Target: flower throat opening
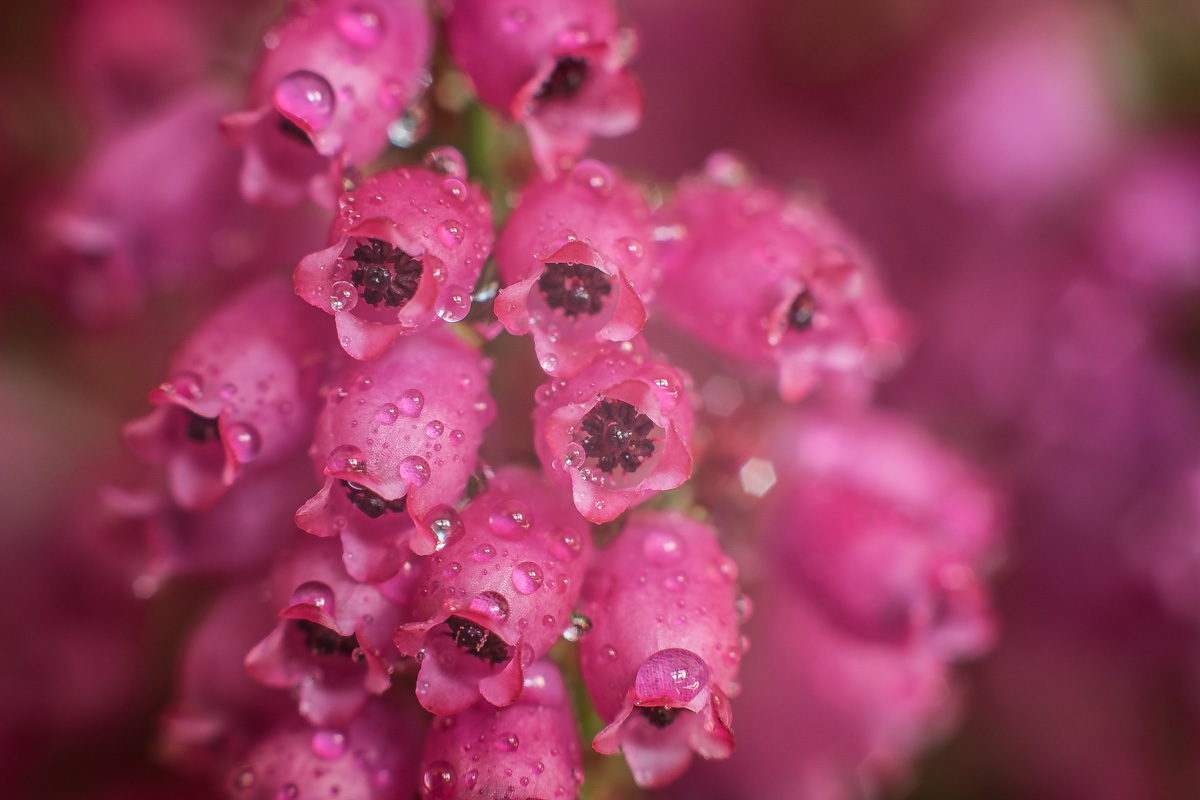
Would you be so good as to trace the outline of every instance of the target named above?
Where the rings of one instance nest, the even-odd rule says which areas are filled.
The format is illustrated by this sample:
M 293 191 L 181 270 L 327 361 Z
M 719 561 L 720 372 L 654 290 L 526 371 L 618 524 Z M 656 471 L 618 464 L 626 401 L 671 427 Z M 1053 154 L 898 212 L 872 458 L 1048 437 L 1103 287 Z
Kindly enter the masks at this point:
M 362 300 L 376 308 L 381 304 L 398 309 L 407 304 L 416 293 L 422 273 L 422 265 L 420 261 L 388 242 L 373 238 L 358 244 L 348 260 L 354 263 L 350 278 L 352 283 L 361 290 Z
M 605 298 L 612 293 L 612 285 L 608 276 L 597 268 L 577 263 L 548 263 L 538 281 L 537 286 L 549 307 L 558 310 L 567 317 L 575 321 L 582 313 L 593 317 L 602 310 Z
M 655 443 L 648 437 L 656 423 L 631 404 L 620 400 L 607 399 L 599 402 L 581 419 L 581 426 L 587 435 L 581 443 L 586 455 L 597 459 L 597 468 L 610 475 L 619 467 L 627 473 L 635 471 L 655 453 Z

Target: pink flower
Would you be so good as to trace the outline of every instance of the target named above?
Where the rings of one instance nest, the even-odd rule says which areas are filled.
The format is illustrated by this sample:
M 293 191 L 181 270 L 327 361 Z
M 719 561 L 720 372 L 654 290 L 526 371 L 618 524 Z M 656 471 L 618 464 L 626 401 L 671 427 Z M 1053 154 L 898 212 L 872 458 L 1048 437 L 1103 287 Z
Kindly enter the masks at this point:
M 525 670 L 554 644 L 568 626 L 591 552 L 587 523 L 538 473 L 528 468 L 510 467 L 499 471 L 486 490 L 464 508 L 444 549 L 432 558 L 414 598 L 412 621 L 396 630 L 395 641 L 401 653 L 421 659 L 416 695 L 424 707 L 438 714 L 456 714 L 476 702 L 481 695 L 494 706 L 508 706 L 521 694 Z
M 826 211 L 801 198 L 788 198 L 769 185 L 747 176 L 746 168 L 726 155 L 710 156 L 705 173 L 681 180 L 676 195 L 659 216 L 664 229 L 675 228 L 678 238 L 663 245 L 663 280 L 659 297 L 662 308 L 676 325 L 692 336 L 738 364 L 775 368 L 780 395 L 787 401 L 800 400 L 820 385 L 851 395 L 865 394 L 875 378 L 896 364 L 906 336 L 906 324 L 884 294 L 873 268 L 859 246 Z
M 487 199 L 477 186 L 465 181 L 466 171 L 461 155 L 451 148 L 438 148 L 427 161 L 431 168 L 403 168 L 381 173 L 362 181 L 355 190 L 342 195 L 329 238 L 331 245 L 302 259 L 294 274 L 297 293 L 309 303 L 333 315 L 342 346 L 355 359 L 374 359 L 398 337 L 436 326 L 439 319 L 451 322 L 461 320 L 470 311 L 471 293 L 493 243 L 491 211 Z
M 591 523 L 607 522 L 654 494 L 680 486 L 691 475 L 693 417 L 689 381 L 678 370 L 649 356 L 645 343 L 641 339 L 604 346 L 590 366 L 569 380 L 553 381 L 537 389 L 534 414 L 535 446 L 544 467 L 571 485 L 575 506 Z
M 409 617 L 408 598 L 419 568 L 411 560 L 386 584 L 376 586 L 353 580 L 343 568 L 335 542 L 300 535 L 292 547 L 281 556 L 271 576 L 272 597 L 281 617 L 273 630 L 246 655 L 246 668 L 254 678 L 270 686 L 295 689 L 301 715 L 316 725 L 341 725 L 359 713 L 370 694 L 379 694 L 386 690 L 400 658 L 391 641 L 394 628 Z
M 580 670 L 597 711 L 607 725 L 594 739 L 594 748 L 601 753 L 623 752 L 640 787 L 663 786 L 683 774 L 695 752 L 706 758 L 725 758 L 733 752 L 732 713 L 728 697 L 736 692 L 736 676 L 744 645 L 739 641 L 735 563 L 723 553 L 713 530 L 677 512 L 634 514 L 616 541 L 599 555 L 587 578 L 581 610 L 594 626 L 580 641 Z
M 419 793 L 428 800 L 453 800 L 457 798 L 510 797 L 515 789 L 518 797 L 567 798 L 577 796 L 584 776 L 578 730 L 561 674 L 552 661 L 544 659 L 533 663 L 525 673 L 525 689 L 519 701 L 500 709 L 481 702 L 453 716 L 435 718 L 427 733 L 421 761 Z
M 785 580 L 800 588 L 819 610 L 857 636 L 891 642 L 918 641 L 950 661 L 979 654 L 989 647 L 995 633 L 983 573 L 995 562 L 1000 546 L 995 493 L 962 462 L 903 419 L 877 415 L 830 414 L 796 417 L 778 425 L 775 444 L 780 481 L 770 494 L 762 528 L 766 534 L 767 562 L 776 566 Z
M 658 276 L 654 257 L 647 257 L 647 249 L 653 247 L 650 211 L 641 190 L 597 161 L 583 161 L 557 180 L 536 179 L 526 186 L 499 239 L 496 255 L 503 287 L 495 303 L 496 316 L 511 334 L 531 334 L 542 368 L 553 377 L 570 377 L 585 368 L 606 341 L 626 341 L 639 333 L 646 321 L 646 309 Z
M 417 780 L 418 754 L 424 723 L 412 707 L 383 699 L 372 699 L 355 719 L 343 726 L 315 730 L 299 721 L 282 725 L 258 742 L 242 764 L 231 770 L 226 781 L 227 795 L 246 800 L 310 800 L 339 797 L 349 800 L 410 800 Z
M 425 556 L 439 547 L 446 523 L 476 467 L 483 430 L 495 417 L 495 407 L 487 393 L 488 361 L 448 330 L 439 330 L 400 340 L 374 363 L 350 363 L 336 379 L 319 416 L 309 452 L 318 474 L 323 475 L 323 486 L 295 515 L 300 528 L 319 536 L 341 535 L 347 567 L 356 576 L 380 581 L 393 574 L 403 561 L 401 546 L 410 541 L 412 550 Z
M 248 201 L 270 206 L 293 205 L 308 196 L 323 205 L 331 205 L 340 187 L 341 168 L 363 166 L 381 154 L 389 145 L 389 127 L 422 95 L 430 80 L 428 69 L 433 32 L 423 3 L 418 0 L 374 0 L 368 4 L 353 0 L 316 0 L 292 5 L 286 16 L 263 36 L 265 49 L 250 90 L 250 109 L 224 118 L 223 125 L 230 139 L 245 149 L 240 191 Z
M 166 465 L 172 498 L 183 507 L 195 510 L 210 506 L 251 464 L 260 468 L 298 454 L 308 441 L 319 405 L 317 388 L 326 375 L 330 359 L 325 346 L 329 336 L 313 313 L 296 302 L 286 282 L 273 279 L 254 285 L 206 320 L 171 358 L 167 381 L 148 394 L 154 409 L 149 415 L 125 425 L 125 438 L 131 449 L 148 462 Z
M 446 35 L 452 58 L 466 72 L 482 102 L 506 111 L 526 128 L 535 160 L 547 178 L 586 151 L 592 136 L 619 136 L 634 130 L 641 119 L 642 93 L 626 64 L 633 54 L 632 36 L 618 29 L 613 4 L 604 0 L 456 0 L 447 3 Z

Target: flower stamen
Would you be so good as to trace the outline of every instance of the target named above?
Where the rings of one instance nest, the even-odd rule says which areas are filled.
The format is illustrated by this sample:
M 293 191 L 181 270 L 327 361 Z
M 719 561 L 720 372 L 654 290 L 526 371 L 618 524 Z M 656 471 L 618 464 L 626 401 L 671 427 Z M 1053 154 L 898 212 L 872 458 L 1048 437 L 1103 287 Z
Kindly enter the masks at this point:
M 393 308 L 401 308 L 409 302 L 416 293 L 423 269 L 420 261 L 388 242 L 372 238 L 356 246 L 349 260 L 355 263 L 350 277 L 353 285 L 360 288 L 363 301 L 377 308 L 381 303 Z
M 815 298 L 807 289 L 803 289 L 795 298 L 789 308 L 786 317 L 788 328 L 795 331 L 802 332 L 811 327 L 816 309 Z
M 482 626 L 457 616 L 451 616 L 445 621 L 450 630 L 448 635 L 452 636 L 457 646 L 494 665 L 502 663 L 509 659 L 509 648 L 501 638 Z
M 295 620 L 296 627 L 305 635 L 305 643 L 310 653 L 315 656 L 346 655 L 351 657 L 358 646 L 356 635 L 344 636 L 325 626 L 305 619 Z
M 194 442 L 203 444 L 212 441 L 219 440 L 220 436 L 219 424 L 216 418 L 205 417 L 185 409 L 187 416 L 185 428 L 185 434 L 188 439 Z
M 371 490 L 354 482 L 343 480 L 340 482 L 347 492 L 350 500 L 354 507 L 372 519 L 376 519 L 388 512 L 402 512 L 406 510 L 407 500 L 406 495 L 396 500 L 387 500 Z
M 638 709 L 646 718 L 649 723 L 657 729 L 664 729 L 672 724 L 679 715 L 680 709 L 678 708 L 665 706 L 651 706 L 647 707 L 638 707 Z
M 537 285 L 547 304 L 552 309 L 560 309 L 563 315 L 575 321 L 581 313 L 593 316 L 602 310 L 604 300 L 612 291 L 612 285 L 607 275 L 595 267 L 576 263 L 547 263 Z
M 582 88 L 588 77 L 588 61 L 572 56 L 565 56 L 558 59 L 552 72 L 539 88 L 534 99 L 539 102 L 557 101 L 568 101 L 574 98 Z
M 599 469 L 605 473 L 610 474 L 619 467 L 627 473 L 635 471 L 655 453 L 655 443 L 648 437 L 656 423 L 631 404 L 620 400 L 607 399 L 599 402 L 582 418 L 581 425 L 587 434 L 581 444 L 587 456 L 596 458 Z

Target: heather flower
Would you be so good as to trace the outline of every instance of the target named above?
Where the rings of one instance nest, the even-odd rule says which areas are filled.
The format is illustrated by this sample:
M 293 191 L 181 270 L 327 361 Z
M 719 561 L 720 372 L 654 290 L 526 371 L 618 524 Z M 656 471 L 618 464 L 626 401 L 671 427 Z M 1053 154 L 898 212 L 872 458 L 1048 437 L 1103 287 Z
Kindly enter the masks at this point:
M 246 668 L 254 678 L 270 686 L 293 689 L 298 697 L 300 714 L 316 725 L 341 725 L 359 713 L 370 694 L 381 694 L 387 687 L 400 658 L 391 642 L 393 629 L 409 617 L 407 603 L 419 567 L 411 560 L 386 584 L 374 585 L 357 582 L 344 571 L 336 542 L 301 535 L 281 556 L 271 576 L 272 602 L 281 609 L 274 629 L 246 655 Z
M 590 620 L 593 628 L 579 641 L 581 674 L 597 711 L 607 725 L 592 742 L 599 753 L 623 752 L 639 786 L 658 787 L 675 780 L 688 767 L 694 751 L 705 758 L 725 758 L 733 752 L 732 714 L 729 697 L 737 692 L 736 676 L 745 645 L 739 638 L 735 563 L 724 554 L 712 529 L 677 512 L 633 514 L 615 542 L 598 555 L 585 585 L 580 612 Z
M 597 161 L 582 161 L 568 174 L 552 181 L 536 179 L 526 186 L 498 241 L 496 256 L 503 288 L 495 301 L 496 316 L 511 334 L 531 334 L 542 368 L 553 377 L 570 377 L 585 368 L 606 341 L 625 341 L 639 334 L 646 320 L 646 305 L 651 301 L 657 270 L 653 256 L 647 258 L 647 249 L 653 247 L 650 210 L 640 189 Z
M 644 342 L 640 339 L 604 346 L 591 365 L 569 380 L 552 381 L 536 390 L 537 404 L 534 411 L 535 446 L 544 467 L 570 485 L 575 506 L 591 523 L 607 522 L 656 493 L 680 486 L 690 476 L 692 467 L 691 448 L 693 417 L 689 382 L 685 376 L 667 364 L 651 357 Z
M 351 362 L 334 381 L 313 434 L 310 455 L 324 485 L 295 515 L 300 528 L 319 536 L 341 535 L 347 568 L 357 577 L 381 580 L 393 574 L 403 560 L 401 546 L 408 542 L 416 554 L 433 553 L 446 520 L 461 497 L 475 468 L 484 429 L 495 417 L 495 407 L 487 393 L 488 361 L 446 329 L 400 340 L 374 363 Z
M 528 468 L 510 467 L 497 472 L 486 491 L 472 500 L 460 514 L 451 516 L 445 547 L 432 557 L 414 596 L 412 620 L 396 630 L 395 641 L 400 653 L 421 659 L 416 694 L 422 705 L 437 714 L 457 714 L 482 697 L 494 706 L 508 706 L 521 694 L 526 669 L 550 647 L 570 625 L 570 615 L 578 596 L 591 549 L 587 523 L 540 474 Z
M 365 165 L 380 155 L 389 145 L 389 129 L 421 96 L 430 80 L 427 68 L 432 46 L 432 28 L 423 3 L 418 0 L 316 0 L 292 5 L 283 19 L 263 35 L 264 51 L 250 89 L 249 110 L 227 116 L 222 123 L 229 138 L 245 150 L 240 189 L 248 201 L 271 206 L 295 205 L 307 196 L 324 205 L 331 205 L 340 188 L 340 169 Z
M 808 201 L 786 196 L 763 182 L 747 176 L 745 167 L 718 153 L 709 159 L 704 174 L 681 180 L 675 198 L 659 213 L 662 228 L 677 231 L 678 238 L 663 245 L 663 280 L 659 296 L 662 309 L 683 331 L 740 365 L 775 369 L 780 394 L 788 401 L 800 400 L 821 384 L 842 394 L 863 395 L 877 377 L 895 364 L 906 336 L 904 320 L 885 297 L 873 267 L 858 246 L 827 212 Z
M 229 796 L 241 800 L 322 800 L 339 797 L 356 800 L 411 800 L 417 779 L 417 758 L 423 723 L 409 706 L 374 698 L 356 718 L 346 724 L 330 728 L 314 729 L 298 721 L 281 725 L 255 745 L 242 764 L 230 770 L 226 783 Z
M 768 560 L 822 612 L 853 635 L 875 640 L 902 643 L 918 639 L 946 659 L 977 655 L 989 646 L 994 633 L 982 574 L 997 554 L 999 542 L 994 493 L 963 463 L 904 420 L 880 415 L 830 415 L 799 416 L 777 426 L 775 464 L 780 476 L 763 519 Z
M 342 347 L 356 359 L 374 359 L 398 337 L 429 328 L 442 321 L 460 321 L 470 310 L 471 293 L 493 244 L 491 209 L 481 189 L 465 180 L 466 172 L 461 155 L 450 147 L 433 151 L 429 168 L 402 168 L 374 175 L 340 197 L 340 214 L 335 218 L 329 237 L 331 245 L 302 259 L 294 274 L 297 293 L 309 303 L 333 315 Z
M 252 463 L 257 469 L 298 454 L 309 440 L 319 405 L 317 390 L 328 369 L 327 332 L 321 330 L 320 318 L 297 302 L 286 282 L 271 278 L 239 294 L 198 327 L 170 359 L 167 381 L 148 394 L 154 409 L 149 415 L 125 425 L 125 439 L 134 452 L 151 463 L 165 465 L 172 498 L 181 506 L 195 511 L 211 505 Z
M 421 760 L 419 791 L 421 797 L 430 800 L 454 800 L 458 798 L 526 797 L 531 798 L 575 798 L 583 779 L 581 750 L 576 724 L 561 674 L 551 661 L 543 659 L 532 664 L 525 673 L 525 689 L 519 701 L 500 709 L 482 701 L 455 715 L 436 718 L 427 733 Z
M 482 102 L 507 112 L 526 129 L 535 160 L 547 178 L 586 151 L 592 136 L 619 136 L 634 130 L 641 119 L 642 93 L 626 64 L 633 54 L 632 36 L 618 28 L 614 7 L 604 0 L 456 0 L 447 3 L 446 35 L 452 58 L 468 77 Z

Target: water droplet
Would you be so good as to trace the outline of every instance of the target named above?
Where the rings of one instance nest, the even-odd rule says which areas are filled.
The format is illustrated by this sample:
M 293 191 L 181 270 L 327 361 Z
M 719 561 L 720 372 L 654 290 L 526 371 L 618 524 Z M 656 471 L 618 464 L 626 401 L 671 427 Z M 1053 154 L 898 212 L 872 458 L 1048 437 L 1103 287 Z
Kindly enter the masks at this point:
M 466 162 L 460 151 L 450 146 L 435 147 L 425 156 L 424 161 L 425 166 L 448 177 L 460 179 L 465 179 L 467 174 Z
M 570 617 L 570 625 L 563 633 L 563 638 L 570 642 L 577 642 L 591 629 L 593 624 L 590 618 L 578 612 L 573 612 Z
M 450 440 L 453 445 L 461 445 L 465 439 L 465 434 L 462 430 L 456 429 L 450 432 Z
M 530 561 L 520 563 L 513 568 L 512 575 L 512 580 L 517 591 L 524 595 L 528 595 L 537 591 L 543 585 L 543 575 L 540 565 Z
M 645 537 L 643 544 L 643 552 L 648 562 L 655 566 L 668 566 L 678 563 L 684 556 L 684 545 L 682 541 L 676 534 L 666 531 L 653 531 Z
M 728 583 L 732 583 L 737 580 L 739 573 L 738 567 L 735 561 L 727 556 L 723 556 L 718 559 L 717 566 L 717 572 L 720 577 Z
M 479 777 L 479 771 L 472 769 L 464 777 L 464 784 L 466 788 L 471 789 L 476 785 Z
M 380 42 L 383 35 L 383 22 L 377 10 L 366 5 L 353 5 L 339 12 L 336 23 L 339 33 L 351 44 L 362 49 L 374 49 Z
M 363 472 L 366 467 L 365 459 L 361 449 L 353 445 L 342 445 L 331 451 L 327 460 L 326 470 L 328 474 L 335 474 L 347 472 Z
M 664 579 L 664 585 L 670 591 L 678 592 L 683 591 L 687 584 L 688 580 L 686 573 L 673 573 Z
M 482 614 L 490 619 L 497 621 L 503 621 L 507 619 L 509 614 L 509 603 L 503 595 L 494 591 L 485 591 L 475 596 L 470 603 L 469 607 L 472 611 Z
M 610 645 L 603 648 L 601 652 L 606 659 L 611 661 L 616 660 L 617 656 L 617 650 L 612 646 Z
M 560 526 L 553 531 L 549 538 L 549 547 L 552 554 L 561 561 L 572 561 L 578 557 L 582 551 L 584 542 L 582 535 L 575 530 L 565 526 Z
M 386 131 L 389 141 L 398 148 L 410 148 L 422 139 L 428 127 L 428 115 L 421 106 L 414 106 L 404 110 L 395 120 L 388 124 Z
M 715 152 L 709 156 L 704 165 L 705 174 L 712 180 L 721 185 L 734 188 L 747 180 L 749 173 L 748 167 L 741 159 L 727 152 Z
M 454 284 L 446 289 L 444 299 L 437 309 L 438 316 L 448 322 L 457 322 L 466 317 L 470 310 L 471 304 L 470 291 Z
M 298 796 L 299 792 L 298 786 L 293 783 L 286 783 L 281 785 L 275 796 L 277 800 L 292 800 Z
M 341 311 L 350 311 L 357 304 L 358 294 L 356 287 L 348 281 L 337 281 L 332 286 L 329 301 L 329 305 L 332 310 L 336 312 Z
M 398 475 L 412 487 L 420 487 L 427 483 L 431 474 L 430 464 L 423 458 L 419 456 L 410 456 L 403 459 L 398 466 Z
M 553 628 L 556 621 L 554 616 L 548 614 L 543 616 L 542 621 L 543 626 L 547 628 Z
M 587 159 L 580 162 L 571 173 L 571 177 L 577 184 L 585 187 L 602 197 L 606 197 L 611 194 L 614 183 L 613 174 L 607 166 L 598 161 Z
M 449 177 L 442 182 L 442 190 L 458 203 L 465 199 L 467 192 L 465 184 L 457 178 Z
M 236 423 L 229 426 L 225 433 L 226 443 L 236 460 L 240 463 L 246 463 L 251 461 L 260 453 L 262 446 L 262 440 L 261 436 L 256 428 L 246 423 Z
M 504 539 L 515 541 L 524 538 L 529 532 L 533 524 L 533 516 L 532 511 L 528 505 L 518 499 L 511 499 L 498 503 L 493 509 L 489 517 L 489 525 L 494 533 Z
M 425 434 L 428 438 L 433 439 L 439 438 L 444 433 L 444 424 L 438 420 L 433 420 L 425 427 Z
M 334 116 L 336 101 L 333 89 L 325 78 L 311 71 L 298 70 L 282 78 L 276 86 L 273 96 L 273 104 L 278 111 L 292 121 L 307 127 L 311 131 L 318 132 L 327 127 Z
M 540 363 L 541 368 L 546 372 L 549 373 L 553 372 L 557 367 L 559 362 L 558 356 L 553 353 L 549 353 L 541 358 Z
M 334 597 L 334 592 L 328 584 L 318 581 L 308 581 L 301 584 L 293 591 L 290 601 L 292 605 L 301 604 L 310 605 L 323 609 L 329 613 L 333 613 Z
M 437 539 L 436 551 L 440 551 L 462 534 L 464 527 L 462 520 L 457 511 L 448 506 L 443 505 L 435 508 L 428 518 L 427 523 Z
M 416 389 L 408 389 L 403 393 L 399 399 L 398 406 L 401 413 L 406 416 L 411 418 L 415 418 L 419 416 L 422 410 L 424 402 L 424 397 L 423 393 Z
M 741 594 L 735 602 L 735 610 L 738 616 L 740 622 L 746 622 L 750 620 L 753 614 L 754 608 L 753 602 L 748 595 Z
M 424 771 L 420 788 L 421 797 L 431 800 L 447 800 L 454 796 L 457 782 L 457 775 L 452 765 L 445 761 L 434 761 Z
M 626 255 L 629 264 L 634 265 L 641 262 L 644 255 L 644 247 L 638 239 L 633 237 L 624 237 L 616 241 L 618 245 Z
M 376 415 L 376 420 L 383 425 L 391 425 L 395 423 L 399 416 L 399 409 L 394 403 L 387 403 L 380 407 Z
M 312 748 L 314 753 L 323 758 L 329 760 L 339 759 L 345 752 L 346 744 L 346 738 L 343 733 L 330 730 L 319 730 L 312 736 Z
M 582 466 L 586 459 L 586 453 L 583 447 L 577 443 L 573 442 L 566 447 L 564 462 L 567 467 L 576 468 Z
M 499 734 L 494 742 L 494 747 L 498 750 L 505 752 L 514 752 L 518 749 L 520 744 L 518 736 L 512 732 L 504 732 Z
M 452 249 L 456 248 L 462 243 L 464 236 L 464 227 L 462 223 L 457 220 L 450 219 L 442 222 L 438 227 L 438 236 L 441 242 L 447 247 Z

